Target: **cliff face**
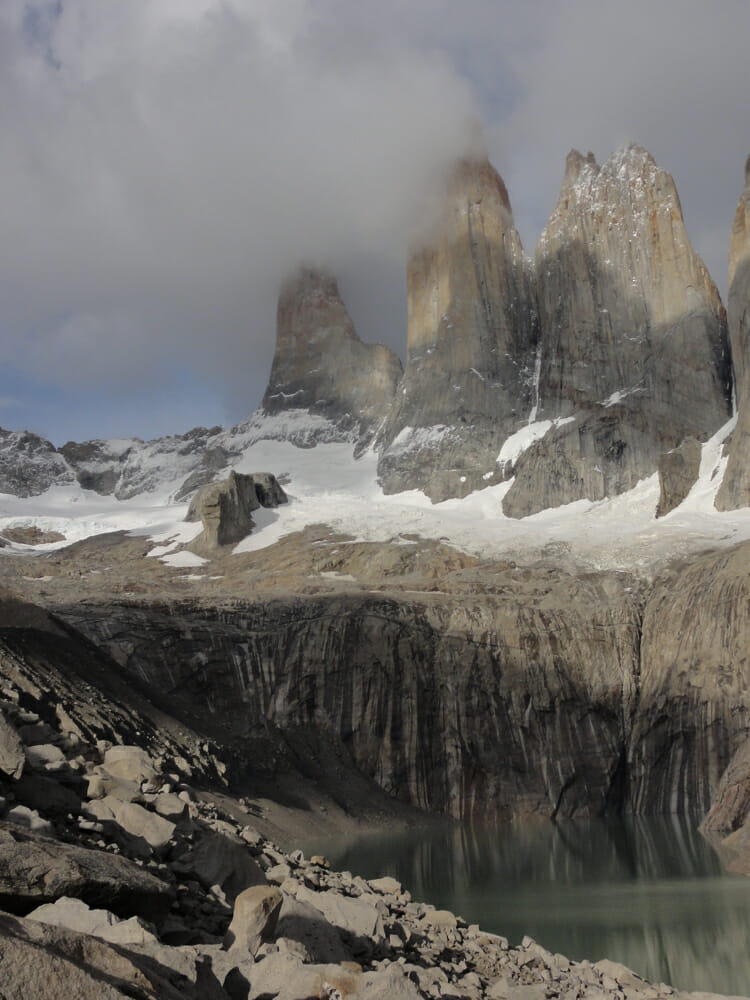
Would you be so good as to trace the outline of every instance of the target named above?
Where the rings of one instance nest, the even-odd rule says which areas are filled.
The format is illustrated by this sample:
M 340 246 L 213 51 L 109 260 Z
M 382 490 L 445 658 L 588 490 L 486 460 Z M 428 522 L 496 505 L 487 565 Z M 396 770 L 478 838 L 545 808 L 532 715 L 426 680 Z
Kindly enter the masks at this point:
M 413 805 L 455 816 L 489 819 L 535 811 L 547 815 L 598 814 L 619 796 L 626 731 L 635 700 L 640 607 L 624 587 L 627 580 L 611 574 L 582 580 L 553 572 L 514 581 L 511 570 L 500 586 L 509 596 L 408 599 L 363 595 L 293 598 L 212 610 L 189 606 L 143 609 L 118 606 L 66 608 L 65 617 L 106 648 L 125 669 L 155 689 L 208 710 L 234 738 L 258 733 L 270 725 L 287 733 L 304 732 L 312 745 L 316 733 L 337 737 L 359 769 L 387 792 Z
M 730 510 L 750 505 L 750 462 L 748 458 L 748 447 L 750 440 L 750 156 L 745 167 L 745 187 L 739 201 L 732 229 L 729 251 L 729 284 L 728 317 L 732 349 L 738 410 L 738 420 L 729 448 L 729 458 L 723 482 L 717 496 L 716 505 L 719 510 Z
M 262 401 L 262 410 L 271 415 L 290 410 L 306 410 L 326 418 L 338 427 L 344 440 L 349 437 L 363 444 L 368 442 L 388 411 L 402 372 L 401 361 L 386 346 L 364 344 L 358 337 L 352 320 L 341 298 L 335 278 L 319 270 L 302 268 L 284 285 L 278 301 L 276 347 L 269 383 Z
M 750 655 L 750 545 L 745 543 L 722 553 L 707 555 L 657 581 L 644 612 L 638 711 L 634 720 L 629 768 L 634 811 L 705 813 L 718 790 L 720 776 L 750 731 L 750 693 L 748 686 Z
M 505 183 L 485 158 L 462 161 L 451 177 L 440 221 L 430 244 L 412 256 L 407 269 L 408 311 L 407 361 L 403 379 L 387 421 L 377 441 L 380 451 L 379 475 L 387 493 L 420 487 L 434 500 L 464 495 L 496 478 L 495 460 L 504 439 L 527 420 L 532 406 L 532 386 L 537 335 L 535 302 L 530 262 L 525 256 L 513 219 Z
M 633 576 L 611 573 L 570 573 L 547 567 L 496 566 L 481 588 L 451 592 L 356 592 L 234 601 L 221 605 L 185 601 L 168 605 L 85 602 L 55 610 L 113 657 L 130 677 L 146 685 L 192 725 L 240 746 L 261 738 L 305 743 L 310 759 L 330 759 L 330 745 L 366 778 L 405 803 L 456 817 L 490 820 L 532 813 L 559 817 L 617 812 L 705 814 L 717 794 L 722 773 L 750 733 L 750 698 L 747 681 L 750 640 L 750 542 L 720 553 L 703 556 L 664 574 L 647 591 Z
M 730 365 L 725 314 L 715 285 L 689 242 L 674 181 L 643 148 L 631 146 L 615 153 L 601 169 L 592 158 L 573 151 L 568 157 L 561 194 L 536 249 L 536 272 L 542 345 L 537 414 L 540 419 L 573 418 L 523 454 L 514 470 L 517 479 L 504 501 L 505 512 L 517 517 L 584 497 L 596 500 L 631 488 L 641 478 L 654 472 L 661 453 L 679 445 L 686 435 L 705 441 L 730 415 Z

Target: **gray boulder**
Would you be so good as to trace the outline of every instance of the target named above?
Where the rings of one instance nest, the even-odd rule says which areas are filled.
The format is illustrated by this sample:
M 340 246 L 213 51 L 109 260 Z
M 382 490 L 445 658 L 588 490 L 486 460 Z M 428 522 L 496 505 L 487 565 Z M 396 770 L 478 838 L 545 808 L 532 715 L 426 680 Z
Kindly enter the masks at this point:
M 319 908 L 285 893 L 276 929 L 276 938 L 298 943 L 315 963 L 338 963 L 352 959 L 351 951 L 343 944 L 339 931 L 329 923 Z
M 108 795 L 101 799 L 94 800 L 86 806 L 86 812 L 97 820 L 113 822 L 132 837 L 141 838 L 154 850 L 159 851 L 168 846 L 176 828 L 174 823 L 134 802 L 125 802 L 114 796 Z
M 196 878 L 207 890 L 215 885 L 220 886 L 230 903 L 244 890 L 252 886 L 266 885 L 266 880 L 260 868 L 251 855 L 247 845 L 238 837 L 231 837 L 223 833 L 207 832 L 196 845 L 173 861 L 170 866 L 177 874 Z
M 184 977 L 146 956 L 137 955 L 92 936 L 0 912 L 0 992 L 10 1000 L 59 1000 L 62 996 L 84 1000 L 163 1000 L 203 1000 L 208 995 Z
M 0 710 L 0 772 L 12 779 L 20 779 L 26 760 L 23 744 L 15 728 L 6 718 L 4 713 Z
M 251 513 L 261 507 L 276 507 L 288 501 L 286 495 L 274 476 L 269 473 L 246 475 L 232 471 L 227 479 L 208 484 L 198 491 L 191 502 L 186 518 L 188 522 L 202 520 L 204 530 L 190 546 L 194 552 L 212 554 L 220 547 L 237 543 L 251 532 L 255 525 Z
M 278 919 L 283 899 L 281 891 L 274 887 L 258 885 L 244 890 L 237 896 L 234 904 L 233 917 L 224 940 L 224 947 L 228 950 L 237 949 L 254 956 L 262 942 L 272 938 Z
M 0 823 L 0 908 L 23 914 L 44 903 L 52 902 L 65 895 L 83 900 L 92 906 L 105 906 L 114 913 L 125 916 L 139 915 L 157 924 L 168 912 L 174 896 L 171 887 L 125 858 L 57 841 L 7 823 Z
M 89 934 L 104 940 L 120 944 L 131 944 L 157 941 L 156 937 L 143 920 L 136 916 L 122 920 L 108 910 L 91 908 L 82 900 L 71 897 L 62 897 L 54 903 L 45 904 L 31 911 L 26 917 L 51 926 L 63 927 L 84 934 Z

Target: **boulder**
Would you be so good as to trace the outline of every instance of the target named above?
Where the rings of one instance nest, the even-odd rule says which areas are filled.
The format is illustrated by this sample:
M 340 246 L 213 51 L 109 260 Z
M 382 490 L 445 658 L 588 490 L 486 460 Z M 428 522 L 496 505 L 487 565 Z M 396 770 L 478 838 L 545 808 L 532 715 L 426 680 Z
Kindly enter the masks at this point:
M 116 914 L 127 916 L 138 915 L 157 923 L 167 914 L 174 896 L 172 888 L 125 858 L 61 842 L 6 823 L 0 823 L 0 908 L 16 913 L 26 913 L 44 903 L 53 902 L 62 896 L 71 896 L 83 900 L 92 906 L 104 905 Z
M 216 885 L 220 886 L 229 901 L 234 901 L 238 894 L 251 886 L 266 885 L 266 880 L 262 871 L 252 857 L 247 845 L 238 837 L 231 837 L 221 833 L 207 832 L 190 850 L 172 861 L 171 868 L 179 875 L 194 877 L 206 888 Z
M 329 923 L 320 910 L 314 906 L 285 893 L 276 929 L 277 940 L 283 939 L 297 943 L 314 962 L 323 963 L 338 963 L 352 959 L 352 953 L 343 943 L 339 931 Z
M 46 819 L 42 818 L 38 811 L 25 805 L 15 805 L 6 813 L 6 818 L 8 822 L 18 825 L 39 833 L 47 833 L 51 834 L 53 830 L 52 824 Z
M 147 957 L 142 957 L 87 934 L 81 933 L 0 912 L 0 990 L 3 996 L 17 1000 L 60 1000 L 61 996 L 85 1000 L 162 1000 L 203 1000 L 207 996 L 187 979 Z
M 236 897 L 232 919 L 224 940 L 224 948 L 245 951 L 254 956 L 261 943 L 272 938 L 276 927 L 283 900 L 281 891 L 273 887 L 257 885 L 244 890 Z
M 125 781 L 140 783 L 158 778 L 158 771 L 152 759 L 143 748 L 135 746 L 126 746 L 118 745 L 107 749 L 104 754 L 103 767 L 111 776 Z
M 82 900 L 65 896 L 50 904 L 44 904 L 28 913 L 28 918 L 53 926 L 63 927 L 84 934 L 89 934 L 104 940 L 119 944 L 134 944 L 149 941 L 156 942 L 157 938 L 142 919 L 136 916 L 126 919 L 121 919 L 106 909 L 92 909 Z
M 81 809 L 81 800 L 80 795 L 60 782 L 48 777 L 37 774 L 30 774 L 22 777 L 13 788 L 16 801 L 31 808 L 42 812 L 47 816 L 64 816 L 70 814 L 77 815 Z
M 702 451 L 700 442 L 693 438 L 686 438 L 678 447 L 660 456 L 658 464 L 660 495 L 656 513 L 657 518 L 664 516 L 681 504 L 688 494 L 698 478 Z
M 232 471 L 227 479 L 208 484 L 198 491 L 192 500 L 186 517 L 187 521 L 203 521 L 203 532 L 191 544 L 190 549 L 198 554 L 205 552 L 210 554 L 220 547 L 237 543 L 251 532 L 255 524 L 252 517 L 252 512 L 262 506 L 274 507 L 287 502 L 287 498 L 274 476 L 269 473 L 258 474 L 257 481 L 255 475 L 244 475 Z
M 157 814 L 175 823 L 177 823 L 186 817 L 188 812 L 188 803 L 181 799 L 177 794 L 164 792 L 156 796 L 153 802 L 153 807 Z
M 296 892 L 296 897 L 299 902 L 307 903 L 319 911 L 327 921 L 345 935 L 347 940 L 369 947 L 383 942 L 385 936 L 382 917 L 384 907 L 377 897 L 349 897 L 332 890 L 315 892 L 301 885 Z
M 107 795 L 103 799 L 90 801 L 85 808 L 87 813 L 99 821 L 110 821 L 115 823 L 124 831 L 134 837 L 142 838 L 154 850 L 161 850 L 168 845 L 175 831 L 175 824 L 138 804 L 133 802 L 125 802 L 115 796 Z
M 16 779 L 21 777 L 26 760 L 23 744 L 17 731 L 1 710 L 0 713 L 0 771 L 9 778 Z
M 66 759 L 64 753 L 56 746 L 52 744 L 38 744 L 40 745 L 27 746 L 25 751 L 27 759 L 31 768 L 37 771 L 44 771 L 55 767 L 65 763 Z

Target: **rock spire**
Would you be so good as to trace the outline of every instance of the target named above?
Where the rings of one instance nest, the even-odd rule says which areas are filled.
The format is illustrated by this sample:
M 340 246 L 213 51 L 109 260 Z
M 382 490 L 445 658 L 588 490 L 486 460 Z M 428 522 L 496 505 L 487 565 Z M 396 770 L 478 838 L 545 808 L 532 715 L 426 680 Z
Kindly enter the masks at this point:
M 292 409 L 305 410 L 328 419 L 339 436 L 366 443 L 382 421 L 390 406 L 402 369 L 400 360 L 390 349 L 382 345 L 364 344 L 358 336 L 352 320 L 340 295 L 336 279 L 324 270 L 302 266 L 283 286 L 278 300 L 276 346 L 269 383 L 262 401 L 262 410 L 271 415 Z
M 591 154 L 569 153 L 560 196 L 536 248 L 536 273 L 541 341 L 538 417 L 559 423 L 521 456 L 513 470 L 516 479 L 503 504 L 507 514 L 519 516 L 582 498 L 595 500 L 627 490 L 656 470 L 660 453 L 676 448 L 687 435 L 704 441 L 729 418 L 731 376 L 725 312 L 716 287 L 688 238 L 674 181 L 641 146 L 631 145 L 615 152 L 601 168 Z
M 502 441 L 527 419 L 532 403 L 532 380 L 537 334 L 531 267 L 515 227 L 505 184 L 486 158 L 466 158 L 456 166 L 448 182 L 439 222 L 430 242 L 412 254 L 407 271 L 408 318 L 407 361 L 401 386 L 377 443 L 380 450 L 379 474 L 386 492 L 420 487 L 435 501 L 465 494 L 493 480 L 496 474 L 495 460 Z

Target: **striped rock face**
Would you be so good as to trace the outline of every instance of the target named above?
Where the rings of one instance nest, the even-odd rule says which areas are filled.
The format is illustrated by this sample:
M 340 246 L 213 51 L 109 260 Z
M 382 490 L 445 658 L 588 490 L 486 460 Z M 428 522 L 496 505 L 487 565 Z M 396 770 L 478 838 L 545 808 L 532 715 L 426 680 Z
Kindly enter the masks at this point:
M 717 497 L 716 506 L 721 510 L 735 509 L 750 505 L 750 461 L 748 447 L 750 438 L 750 156 L 745 166 L 745 186 L 739 201 L 733 224 L 729 248 L 729 285 L 728 318 L 732 350 L 738 408 L 738 420 L 729 449 L 729 458 L 723 483 Z

